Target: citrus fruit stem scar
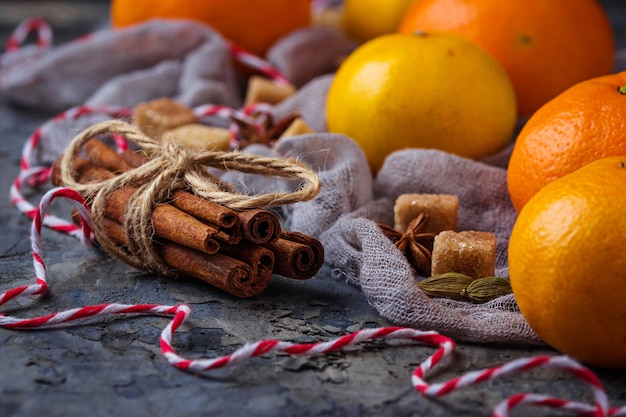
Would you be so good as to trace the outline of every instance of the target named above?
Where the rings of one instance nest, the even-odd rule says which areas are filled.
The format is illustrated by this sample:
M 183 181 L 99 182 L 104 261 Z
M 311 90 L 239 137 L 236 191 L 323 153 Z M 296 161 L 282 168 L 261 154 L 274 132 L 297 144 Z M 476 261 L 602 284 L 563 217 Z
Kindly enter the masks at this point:
M 622 95 L 626 95 L 626 85 L 621 85 L 623 86 L 618 86 L 618 92 Z

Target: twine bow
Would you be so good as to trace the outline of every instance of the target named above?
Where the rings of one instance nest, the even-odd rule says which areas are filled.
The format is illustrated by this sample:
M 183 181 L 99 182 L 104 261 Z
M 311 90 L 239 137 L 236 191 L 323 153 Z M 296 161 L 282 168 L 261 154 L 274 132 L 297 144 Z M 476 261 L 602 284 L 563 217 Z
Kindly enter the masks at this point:
M 310 200 L 316 196 L 321 185 L 317 174 L 294 160 L 265 157 L 240 152 L 207 151 L 201 152 L 193 151 L 175 143 L 162 146 L 153 138 L 147 136 L 132 124 L 117 120 L 100 122 L 84 130 L 72 140 L 61 160 L 60 169 L 61 180 L 65 185 L 79 192 L 91 205 L 91 217 L 94 233 L 102 249 L 118 257 L 136 268 L 161 274 L 175 273 L 164 262 L 153 246 L 154 231 L 150 219 L 155 206 L 166 202 L 174 191 L 186 189 L 201 197 L 236 210 L 260 207 L 274 207 Z M 143 165 L 107 180 L 85 184 L 78 182 L 72 169 L 74 159 L 79 156 L 84 144 L 90 139 L 102 135 L 116 135 L 120 135 L 133 142 L 151 155 L 150 160 Z M 276 192 L 254 195 L 242 194 L 235 191 L 211 174 L 207 168 L 216 168 L 222 170 L 234 170 L 245 173 L 303 180 L 292 193 Z M 126 186 L 136 186 L 140 187 L 126 204 L 124 226 L 129 244 L 125 248 L 111 240 L 103 230 L 102 221 L 108 196 L 114 191 Z

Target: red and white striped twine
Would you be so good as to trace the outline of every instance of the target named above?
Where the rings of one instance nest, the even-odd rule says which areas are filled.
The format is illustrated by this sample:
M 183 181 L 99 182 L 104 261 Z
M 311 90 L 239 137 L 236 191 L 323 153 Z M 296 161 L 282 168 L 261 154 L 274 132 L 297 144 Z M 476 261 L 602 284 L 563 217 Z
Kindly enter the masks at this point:
M 52 43 L 53 34 L 50 25 L 44 20 L 40 18 L 27 18 L 20 22 L 19 24 L 8 39 L 5 45 L 6 52 L 15 52 L 21 47 L 31 33 L 35 32 L 36 36 L 36 44 L 39 48 L 48 49 Z
M 277 84 L 286 85 L 291 85 L 291 82 L 267 61 L 245 50 L 232 42 L 228 42 L 228 47 L 231 54 L 240 62 L 256 70 L 274 80 Z
M 254 127 L 257 131 L 261 132 L 263 127 L 258 115 L 271 114 L 272 106 L 266 103 L 253 103 L 240 110 L 222 105 L 202 105 L 195 108 L 194 113 L 199 121 L 208 117 L 215 116 L 227 120 L 233 120 L 230 118 L 235 117 L 245 122 Z M 232 122 L 229 125 L 232 147 L 235 148 L 238 146 L 238 138 L 239 128 L 236 123 Z
M 403 339 L 439 348 L 414 370 L 410 381 L 418 392 L 427 397 L 441 397 L 465 387 L 538 368 L 550 368 L 564 370 L 587 384 L 593 394 L 594 404 L 590 404 L 531 393 L 516 394 L 496 405 L 492 416 L 505 417 L 516 407 L 527 405 L 554 408 L 585 416 L 603 417 L 626 416 L 626 406 L 610 408 L 607 393 L 595 373 L 568 356 L 542 356 L 518 359 L 503 365 L 483 370 L 474 371 L 442 383 L 428 384 L 425 379 L 435 366 L 454 352 L 455 344 L 453 340 L 436 332 L 399 327 L 388 327 L 360 330 L 335 339 L 323 342 L 300 344 L 277 340 L 264 340 L 246 344 L 229 355 L 210 359 L 187 359 L 177 354 L 173 346 L 175 332 L 189 318 L 191 311 L 187 305 L 125 304 L 110 303 L 72 309 L 40 317 L 24 319 L 0 314 L 0 327 L 17 330 L 66 326 L 100 316 L 115 315 L 154 315 L 173 316 L 160 335 L 160 347 L 165 359 L 176 368 L 189 372 L 204 373 L 222 367 L 233 366 L 250 359 L 275 352 L 298 356 L 321 355 L 373 339 Z M 41 238 L 43 226 L 77 237 L 85 245 L 91 244 L 93 237 L 90 222 L 90 214 L 80 194 L 68 188 L 59 187 L 48 190 L 35 208 L 21 195 L 23 185 L 34 187 L 42 185 L 49 180 L 51 167 L 34 165 L 34 154 L 44 134 L 47 124 L 59 120 L 74 119 L 98 112 L 114 118 L 130 117 L 131 109 L 107 107 L 92 108 L 80 106 L 59 115 L 36 130 L 23 148 L 20 173 L 13 183 L 10 192 L 11 200 L 20 211 L 33 219 L 30 238 L 35 276 L 34 284 L 16 287 L 0 294 L 0 306 L 19 297 L 40 295 L 46 292 L 48 285 Z M 236 110 L 221 106 L 202 106 L 194 110 L 199 118 L 211 116 L 229 118 L 234 115 L 253 122 L 252 113 L 270 110 L 263 105 Z M 82 221 L 80 226 L 46 213 L 55 198 L 63 198 L 71 201 L 78 210 Z M 121 151 L 128 145 L 123 137 L 115 137 L 117 145 Z
M 51 166 L 37 166 L 36 155 L 36 150 L 45 132 L 52 123 L 62 120 L 74 120 L 84 116 L 95 114 L 103 114 L 113 118 L 121 118 L 130 116 L 131 112 L 129 109 L 113 107 L 93 107 L 79 106 L 62 113 L 45 123 L 35 131 L 23 146 L 20 164 L 20 171 L 10 187 L 10 199 L 19 211 L 31 218 L 35 218 L 39 212 L 38 208 L 27 200 L 22 193 L 23 186 L 37 187 L 44 184 L 50 179 Z M 41 220 L 44 225 L 56 231 L 62 232 L 76 237 L 80 237 L 81 230 L 71 222 L 53 215 L 45 214 Z

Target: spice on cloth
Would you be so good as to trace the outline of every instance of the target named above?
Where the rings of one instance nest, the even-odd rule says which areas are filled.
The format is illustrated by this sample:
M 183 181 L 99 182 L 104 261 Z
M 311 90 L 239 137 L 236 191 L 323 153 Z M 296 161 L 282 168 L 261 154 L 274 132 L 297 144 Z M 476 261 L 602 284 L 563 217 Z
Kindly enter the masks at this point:
M 425 276 L 431 275 L 431 264 L 433 245 L 435 234 L 424 232 L 430 217 L 425 213 L 420 212 L 408 225 L 406 231 L 401 232 L 385 224 L 378 224 L 381 230 L 407 258 L 409 262 L 418 274 Z

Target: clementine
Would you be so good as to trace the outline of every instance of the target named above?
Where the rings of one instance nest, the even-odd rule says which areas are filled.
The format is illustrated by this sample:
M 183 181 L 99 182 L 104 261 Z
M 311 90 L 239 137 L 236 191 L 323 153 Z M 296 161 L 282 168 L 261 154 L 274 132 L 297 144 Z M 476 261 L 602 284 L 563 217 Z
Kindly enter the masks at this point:
M 409 35 L 395 33 L 377 37 L 361 45 L 342 63 L 331 84 L 326 102 L 327 127 L 330 132 L 344 134 L 355 140 L 365 152 L 371 170 L 376 174 L 389 153 L 406 148 L 435 148 L 469 158 L 478 158 L 498 151 L 510 144 L 517 116 L 514 90 L 507 75 L 495 59 L 474 44 L 456 35 L 446 33 Z
M 623 252 L 626 242 L 626 219 L 623 208 L 626 204 L 626 157 L 619 156 L 597 160 L 572 173 L 554 181 L 542 189 L 524 206 L 513 228 L 509 243 L 509 273 L 512 289 L 521 312 L 529 324 L 544 341 L 559 351 L 591 365 L 615 368 L 626 368 L 626 259 Z
M 420 0 L 412 3 L 400 23 L 399 32 L 406 33 L 440 30 L 454 32 L 480 45 L 497 59 L 508 73 L 516 89 L 520 116 L 528 116 L 546 102 L 570 86 L 583 80 L 612 72 L 614 61 L 614 38 L 609 20 L 598 0 L 511 0 L 507 1 L 493 0 Z
M 519 211 L 534 194 L 551 181 L 570 173 L 595 160 L 609 156 L 626 155 L 626 71 L 584 81 L 573 86 L 547 103 L 534 114 L 523 127 L 517 138 L 509 161 L 507 181 L 509 193 L 514 206 Z
M 113 27 L 123 27 L 155 18 L 192 19 L 207 24 L 232 42 L 257 55 L 263 55 L 274 42 L 293 30 L 309 25 L 311 20 L 311 0 L 154 0 L 113 0 L 111 6 L 111 23 Z

